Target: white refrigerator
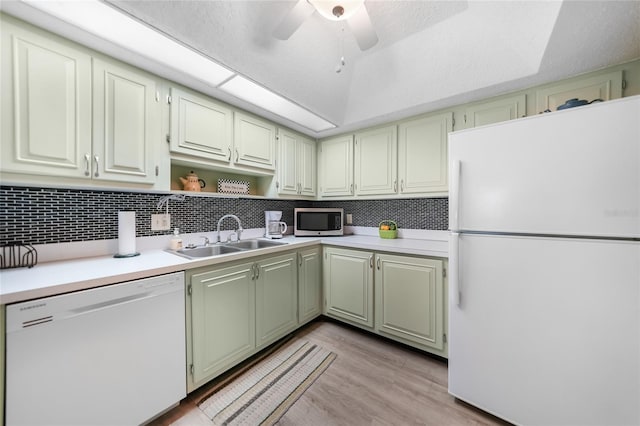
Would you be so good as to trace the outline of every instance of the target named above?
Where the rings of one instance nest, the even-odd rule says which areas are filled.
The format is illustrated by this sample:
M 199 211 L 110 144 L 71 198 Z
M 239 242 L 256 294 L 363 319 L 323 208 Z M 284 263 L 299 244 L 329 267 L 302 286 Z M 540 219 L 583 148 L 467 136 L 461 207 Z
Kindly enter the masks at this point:
M 640 97 L 637 96 L 530 117 L 449 134 L 450 195 L 449 358 L 449 394 L 517 425 L 640 425 Z

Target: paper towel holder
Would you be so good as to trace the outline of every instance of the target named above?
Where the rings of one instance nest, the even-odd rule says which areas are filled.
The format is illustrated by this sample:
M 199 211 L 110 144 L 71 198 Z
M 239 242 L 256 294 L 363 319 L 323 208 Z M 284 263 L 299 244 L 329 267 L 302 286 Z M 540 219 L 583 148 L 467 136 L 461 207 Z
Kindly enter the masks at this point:
M 141 254 L 136 251 L 135 243 L 136 233 L 136 228 L 135 211 L 118 211 L 118 252 L 112 257 L 117 258 L 128 258 L 138 256 Z

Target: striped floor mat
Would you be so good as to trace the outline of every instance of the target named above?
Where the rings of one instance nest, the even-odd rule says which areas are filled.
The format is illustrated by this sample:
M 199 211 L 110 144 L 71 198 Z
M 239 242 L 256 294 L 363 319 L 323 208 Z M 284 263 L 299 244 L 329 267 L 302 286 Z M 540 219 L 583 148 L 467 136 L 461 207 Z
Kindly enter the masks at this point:
M 198 407 L 217 425 L 274 425 L 312 383 L 324 372 L 335 358 L 336 354 L 305 341 L 296 341 L 261 362 L 201 403 Z

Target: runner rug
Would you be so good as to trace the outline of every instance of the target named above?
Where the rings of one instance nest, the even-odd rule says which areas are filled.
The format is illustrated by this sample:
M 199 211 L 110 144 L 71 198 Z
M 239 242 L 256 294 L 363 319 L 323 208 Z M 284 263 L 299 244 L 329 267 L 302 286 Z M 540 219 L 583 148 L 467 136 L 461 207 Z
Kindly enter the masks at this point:
M 274 425 L 304 392 L 329 366 L 337 355 L 307 341 L 296 341 L 265 359 L 205 400 L 198 407 L 217 425 Z

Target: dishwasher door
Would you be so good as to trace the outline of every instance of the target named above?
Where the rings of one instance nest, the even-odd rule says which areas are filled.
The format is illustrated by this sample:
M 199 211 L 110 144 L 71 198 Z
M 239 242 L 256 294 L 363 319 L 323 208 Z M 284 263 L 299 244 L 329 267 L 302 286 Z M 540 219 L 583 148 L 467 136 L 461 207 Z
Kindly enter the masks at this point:
M 10 305 L 6 309 L 6 425 L 131 425 L 143 423 L 186 397 L 185 356 L 185 325 L 184 272 L 170 274 Z

